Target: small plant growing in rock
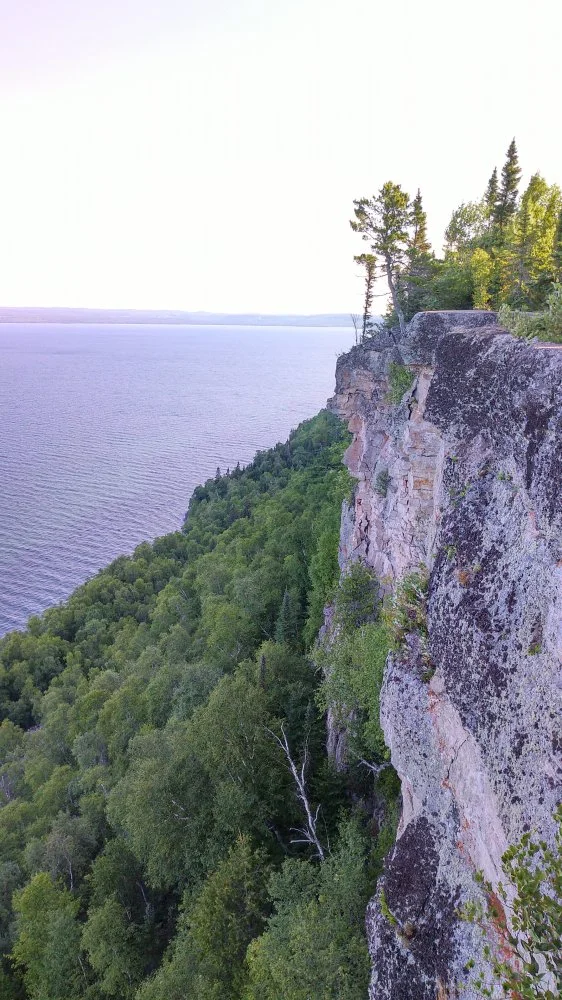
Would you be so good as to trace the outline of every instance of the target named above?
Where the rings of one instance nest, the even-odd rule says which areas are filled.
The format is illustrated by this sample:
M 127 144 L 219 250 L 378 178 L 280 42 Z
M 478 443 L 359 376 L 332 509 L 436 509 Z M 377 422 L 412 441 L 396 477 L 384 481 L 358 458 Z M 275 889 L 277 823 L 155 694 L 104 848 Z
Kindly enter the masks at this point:
M 529 647 L 528 651 L 528 655 L 532 656 L 536 655 L 540 653 L 542 649 L 541 643 L 537 641 L 532 643 Z
M 458 569 L 456 575 L 457 579 L 460 585 L 464 587 L 468 586 L 470 582 L 471 578 L 471 572 L 465 569 Z
M 450 486 L 449 493 L 453 506 L 456 506 L 459 500 L 463 499 L 467 494 L 470 487 L 470 483 L 466 483 L 461 487 Z
M 456 553 L 456 546 L 453 544 L 448 544 L 445 549 L 445 553 L 448 561 L 452 561 L 455 557 Z
M 392 362 L 389 364 L 389 389 L 387 395 L 387 400 L 396 405 L 400 403 L 405 393 L 410 389 L 414 382 L 415 376 L 407 366 Z
M 383 497 L 387 497 L 388 488 L 391 481 L 390 475 L 387 469 L 382 469 L 377 475 L 375 479 L 374 488 L 376 493 Z
M 382 614 L 383 621 L 388 630 L 391 647 L 396 650 L 402 645 L 407 634 L 411 632 L 417 632 L 425 644 L 427 637 L 427 602 L 428 580 L 427 575 L 423 572 L 416 572 L 407 575 L 397 584 L 393 594 L 388 596 L 383 603 Z
M 391 911 L 387 901 L 385 892 L 382 886 L 379 893 L 379 904 L 382 916 L 392 927 L 399 927 L 399 921 Z
M 491 925 L 495 929 L 501 945 L 495 954 L 489 944 L 484 945 L 484 957 L 491 963 L 494 984 L 486 984 L 483 973 L 477 976 L 473 984 L 482 996 L 491 998 L 498 995 L 496 987 L 500 986 L 503 995 L 526 1000 L 557 1000 L 562 994 L 562 805 L 555 812 L 557 828 L 554 848 L 550 849 L 545 841 L 533 839 L 530 831 L 524 834 L 518 844 L 509 848 L 502 857 L 502 867 L 505 878 L 515 889 L 515 897 L 511 904 L 504 884 L 499 883 L 496 892 L 480 873 L 475 877 L 486 893 L 486 904 L 472 903 L 466 905 L 462 911 L 463 918 L 478 925 L 486 936 Z

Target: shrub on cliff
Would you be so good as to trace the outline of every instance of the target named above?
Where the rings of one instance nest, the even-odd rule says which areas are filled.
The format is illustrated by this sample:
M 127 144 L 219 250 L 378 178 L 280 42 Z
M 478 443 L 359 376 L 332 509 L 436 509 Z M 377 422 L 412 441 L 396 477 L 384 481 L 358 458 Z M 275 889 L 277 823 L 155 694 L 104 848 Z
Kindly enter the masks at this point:
M 385 663 L 389 648 L 389 639 L 386 629 L 380 620 L 379 584 L 371 570 L 359 561 L 353 563 L 349 571 L 341 580 L 335 595 L 332 624 L 329 634 L 318 644 L 314 652 L 315 663 L 322 670 L 323 680 L 317 695 L 318 704 L 324 711 L 331 710 L 336 720 L 345 727 L 349 751 L 355 759 L 366 759 L 379 765 L 388 759 L 379 717 L 379 700 Z
M 495 984 L 499 984 L 504 994 L 526 1000 L 557 1000 L 562 994 L 562 805 L 556 812 L 557 832 L 552 850 L 544 841 L 537 841 L 527 831 L 518 843 L 507 850 L 501 861 L 506 882 L 515 888 L 515 895 L 512 901 L 506 887 L 500 882 L 495 893 L 491 884 L 480 875 L 478 879 L 486 895 L 487 903 L 485 908 L 475 903 L 465 907 L 464 916 L 481 927 L 486 938 L 492 926 L 501 944 L 497 952 L 487 943 L 483 953 L 490 960 Z M 496 996 L 495 985 L 486 983 L 484 975 L 479 975 L 474 984 L 482 995 L 490 998 Z
M 535 338 L 542 341 L 562 342 L 562 284 L 555 284 L 547 302 L 548 308 L 544 312 L 532 313 L 514 310 L 505 305 L 499 310 L 498 319 L 500 324 L 516 336 L 522 338 L 531 340 Z

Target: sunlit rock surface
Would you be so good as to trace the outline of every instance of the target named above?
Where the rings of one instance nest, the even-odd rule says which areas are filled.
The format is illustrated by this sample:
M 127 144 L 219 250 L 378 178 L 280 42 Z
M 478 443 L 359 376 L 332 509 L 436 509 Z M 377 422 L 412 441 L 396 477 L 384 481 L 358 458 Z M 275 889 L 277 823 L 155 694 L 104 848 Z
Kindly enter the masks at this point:
M 403 808 L 397 842 L 381 882 L 392 920 L 384 916 L 376 899 L 366 915 L 372 961 L 371 1000 L 426 1000 L 475 997 L 465 963 L 473 957 L 482 966 L 482 934 L 459 917 L 459 907 L 479 894 L 473 876 L 480 869 L 495 886 L 501 876 L 501 853 L 531 827 L 550 839 L 553 832 L 552 814 L 561 791 L 562 513 L 562 348 L 518 341 L 497 326 L 494 313 L 419 313 L 399 344 L 386 334 L 338 359 L 336 394 L 330 406 L 347 421 L 354 437 L 345 459 L 357 482 L 353 505 L 343 511 L 340 554 L 342 568 L 358 557 L 374 568 L 384 587 L 423 565 L 429 572 L 429 649 L 435 672 L 430 679 L 414 636 L 405 652 L 388 663 L 381 701 L 381 717 L 392 760 L 402 782 Z M 407 364 L 416 377 L 398 405 L 389 402 L 389 363 Z M 501 947 L 494 927 L 489 928 L 489 943 Z

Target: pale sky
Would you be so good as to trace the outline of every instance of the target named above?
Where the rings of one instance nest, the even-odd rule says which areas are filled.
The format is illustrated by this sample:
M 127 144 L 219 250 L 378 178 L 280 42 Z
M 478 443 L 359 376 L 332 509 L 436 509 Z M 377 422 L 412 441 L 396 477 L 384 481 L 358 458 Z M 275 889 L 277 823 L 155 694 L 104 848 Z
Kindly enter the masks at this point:
M 549 182 L 562 183 L 562 72 L 560 58 L 561 0 L 233 0 L 0 0 L 0 305 L 69 305 L 231 311 L 360 312 L 362 285 L 352 258 L 365 247 L 349 228 L 353 198 L 372 195 L 386 179 L 394 179 L 412 193 L 420 186 L 437 250 L 450 213 L 461 201 L 479 197 L 495 164 L 501 169 L 508 143 L 515 134 L 526 178 L 539 169 Z

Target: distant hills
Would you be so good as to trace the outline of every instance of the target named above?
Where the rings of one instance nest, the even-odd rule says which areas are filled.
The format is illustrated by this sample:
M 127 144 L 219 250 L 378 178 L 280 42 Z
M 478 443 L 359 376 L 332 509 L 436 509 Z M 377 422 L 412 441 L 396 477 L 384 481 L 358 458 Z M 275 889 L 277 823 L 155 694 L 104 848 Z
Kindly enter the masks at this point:
M 230 325 L 259 326 L 352 327 L 350 314 L 316 314 L 312 315 L 251 313 L 245 314 L 229 314 L 205 312 L 192 312 L 169 310 L 94 309 L 61 307 L 0 307 L 0 323 L 56 323 L 89 324 L 141 324 L 170 325 Z

